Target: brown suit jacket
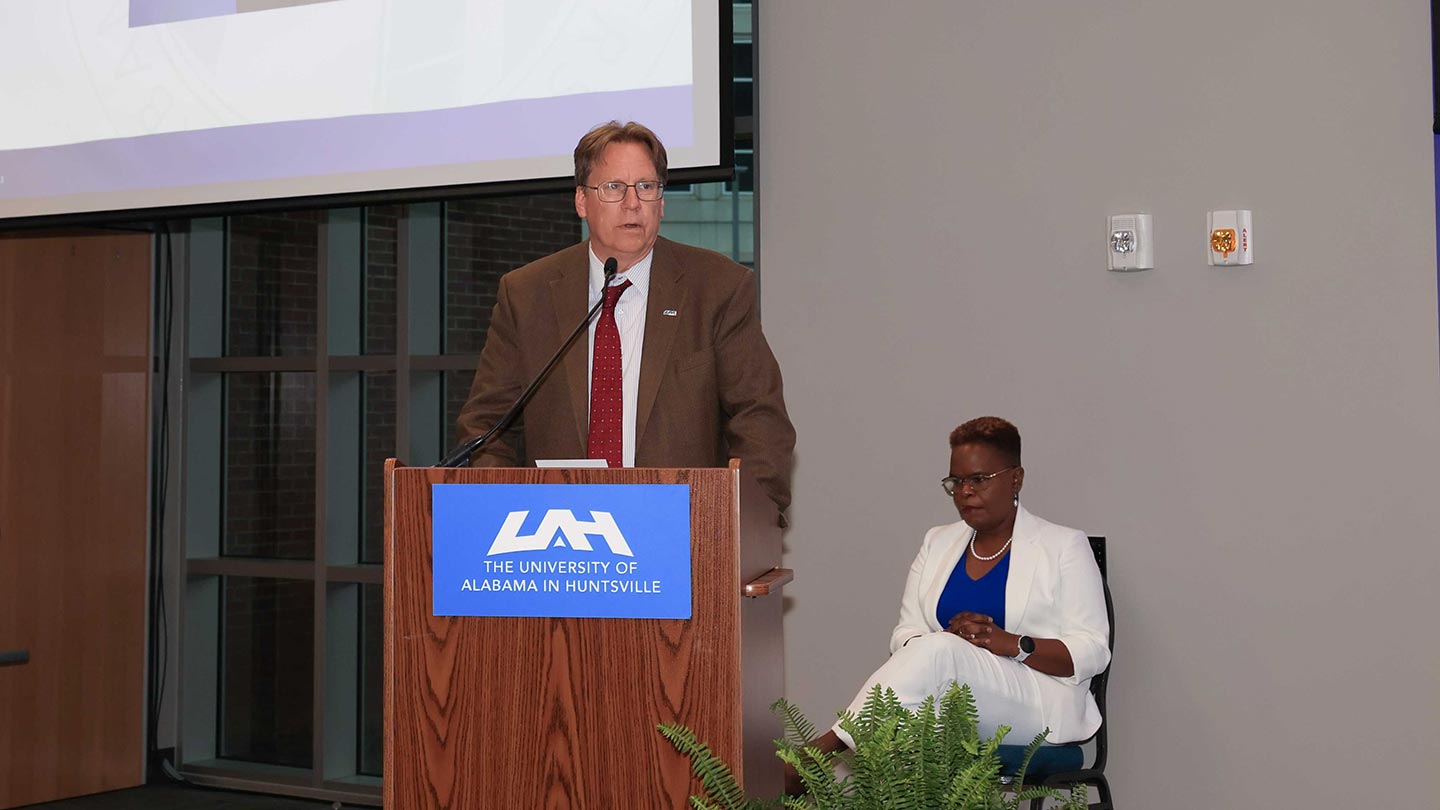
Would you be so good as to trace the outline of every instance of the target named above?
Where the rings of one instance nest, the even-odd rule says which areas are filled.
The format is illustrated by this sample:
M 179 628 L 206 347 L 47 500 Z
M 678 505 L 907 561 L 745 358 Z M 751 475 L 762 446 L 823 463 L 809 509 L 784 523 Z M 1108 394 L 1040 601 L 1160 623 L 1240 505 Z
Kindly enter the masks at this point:
M 795 434 L 784 405 L 780 369 L 759 325 L 753 273 L 719 254 L 659 238 L 654 246 L 637 403 L 635 464 L 639 467 L 724 467 L 730 457 L 739 457 L 782 511 L 789 505 Z M 580 243 L 506 274 L 501 281 L 497 301 L 469 397 L 459 416 L 459 436 L 462 441 L 482 434 L 500 418 L 584 316 L 588 308 L 588 243 Z M 588 432 L 587 335 L 581 334 L 511 428 L 496 437 L 471 460 L 475 466 L 527 466 L 537 459 L 585 458 Z

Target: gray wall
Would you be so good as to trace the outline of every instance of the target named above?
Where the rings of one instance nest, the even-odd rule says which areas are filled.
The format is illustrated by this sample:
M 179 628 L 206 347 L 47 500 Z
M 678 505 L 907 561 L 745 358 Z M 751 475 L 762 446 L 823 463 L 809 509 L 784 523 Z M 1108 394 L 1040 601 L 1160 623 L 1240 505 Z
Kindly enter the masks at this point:
M 1421 3 L 1212 0 L 1206 3 L 940 1 L 891 4 L 788 0 L 757 5 L 761 90 L 760 234 L 766 328 L 786 373 L 787 396 L 800 438 L 787 561 L 799 571 L 787 612 L 788 692 L 814 717 L 832 716 L 884 656 L 905 572 L 925 528 L 956 518 L 937 483 L 947 466 L 946 432 L 963 419 L 988 413 L 1013 418 L 1026 440 L 1026 505 L 1043 517 L 1109 536 L 1119 638 L 1112 685 L 1112 774 L 1122 808 L 1398 806 L 1395 790 L 1440 762 L 1440 676 L 1435 641 L 1440 404 L 1428 11 Z M 1106 214 L 1153 213 L 1158 269 L 1128 276 L 1105 271 Z M 1257 262 L 1251 269 L 1207 268 L 1204 258 L 1207 209 L 1253 208 Z

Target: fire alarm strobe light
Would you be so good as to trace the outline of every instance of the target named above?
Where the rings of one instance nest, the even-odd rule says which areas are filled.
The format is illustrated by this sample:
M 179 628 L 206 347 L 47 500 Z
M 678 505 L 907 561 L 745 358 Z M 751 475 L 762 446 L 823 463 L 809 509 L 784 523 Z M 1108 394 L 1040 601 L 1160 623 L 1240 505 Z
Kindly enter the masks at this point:
M 1248 265 L 1253 264 L 1254 237 L 1250 210 L 1211 211 L 1208 215 L 1208 264 L 1212 266 L 1225 266 Z

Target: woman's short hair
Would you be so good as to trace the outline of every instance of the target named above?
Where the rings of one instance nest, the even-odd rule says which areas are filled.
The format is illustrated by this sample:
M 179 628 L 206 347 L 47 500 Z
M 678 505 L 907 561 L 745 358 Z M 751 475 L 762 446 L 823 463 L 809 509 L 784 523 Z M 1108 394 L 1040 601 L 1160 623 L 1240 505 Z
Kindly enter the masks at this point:
M 953 448 L 966 444 L 984 444 L 1006 456 L 1008 463 L 1015 467 L 1021 465 L 1021 438 L 1017 428 L 1007 420 L 992 416 L 984 416 L 967 421 L 953 430 L 949 437 L 949 444 Z
M 574 151 L 575 181 L 577 186 L 588 186 L 590 182 L 589 174 L 594 164 L 598 162 L 608 146 L 614 143 L 638 143 L 649 151 L 658 181 L 666 182 L 668 161 L 666 150 L 656 134 L 646 126 L 632 121 L 623 124 L 613 120 L 593 128 L 580 139 Z

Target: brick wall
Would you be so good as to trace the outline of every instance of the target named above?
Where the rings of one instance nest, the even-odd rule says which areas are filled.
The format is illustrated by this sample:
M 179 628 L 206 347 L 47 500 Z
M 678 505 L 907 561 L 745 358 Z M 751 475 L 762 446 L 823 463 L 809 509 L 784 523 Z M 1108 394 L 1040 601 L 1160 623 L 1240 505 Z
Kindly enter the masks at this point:
M 564 193 L 449 203 L 446 217 L 445 351 L 450 354 L 478 354 L 483 347 L 500 275 L 580 241 L 581 223 L 575 213 L 573 192 Z M 467 396 L 473 373 L 448 373 L 445 379 L 445 425 L 447 438 L 453 434 L 458 413 Z
M 360 556 L 361 562 L 378 563 L 382 561 L 383 531 L 383 479 L 381 474 L 384 459 L 397 455 L 395 439 L 397 426 L 396 377 L 395 373 L 367 373 L 364 378 L 363 393 L 362 486 Z M 402 206 L 375 206 L 365 210 L 365 252 L 363 350 L 366 354 L 394 354 L 398 346 L 398 225 L 404 210 Z
M 316 311 L 318 244 L 318 227 L 324 212 L 308 211 L 295 213 L 232 218 L 228 235 L 229 262 L 227 268 L 227 331 L 226 352 L 227 356 L 288 356 L 312 354 L 316 351 Z
M 364 384 L 363 441 L 362 478 L 363 502 L 362 507 L 363 534 L 360 540 L 361 562 L 380 563 L 383 559 L 383 465 L 385 459 L 396 455 L 396 373 L 370 373 L 365 375 Z
M 315 374 L 308 372 L 240 373 L 225 375 L 226 407 L 225 551 L 226 555 L 296 559 L 313 559 L 315 527 Z
M 366 209 L 365 226 L 365 248 L 364 327 L 363 350 L 365 354 L 394 354 L 397 348 L 397 285 L 398 223 L 404 209 L 399 206 L 377 206 Z
M 225 553 L 234 555 L 312 559 L 314 546 L 315 406 L 314 374 L 299 372 L 231 375 L 226 376 L 226 490 Z M 306 212 L 232 218 L 228 235 L 226 356 L 313 356 L 317 345 L 318 230 L 324 212 Z

